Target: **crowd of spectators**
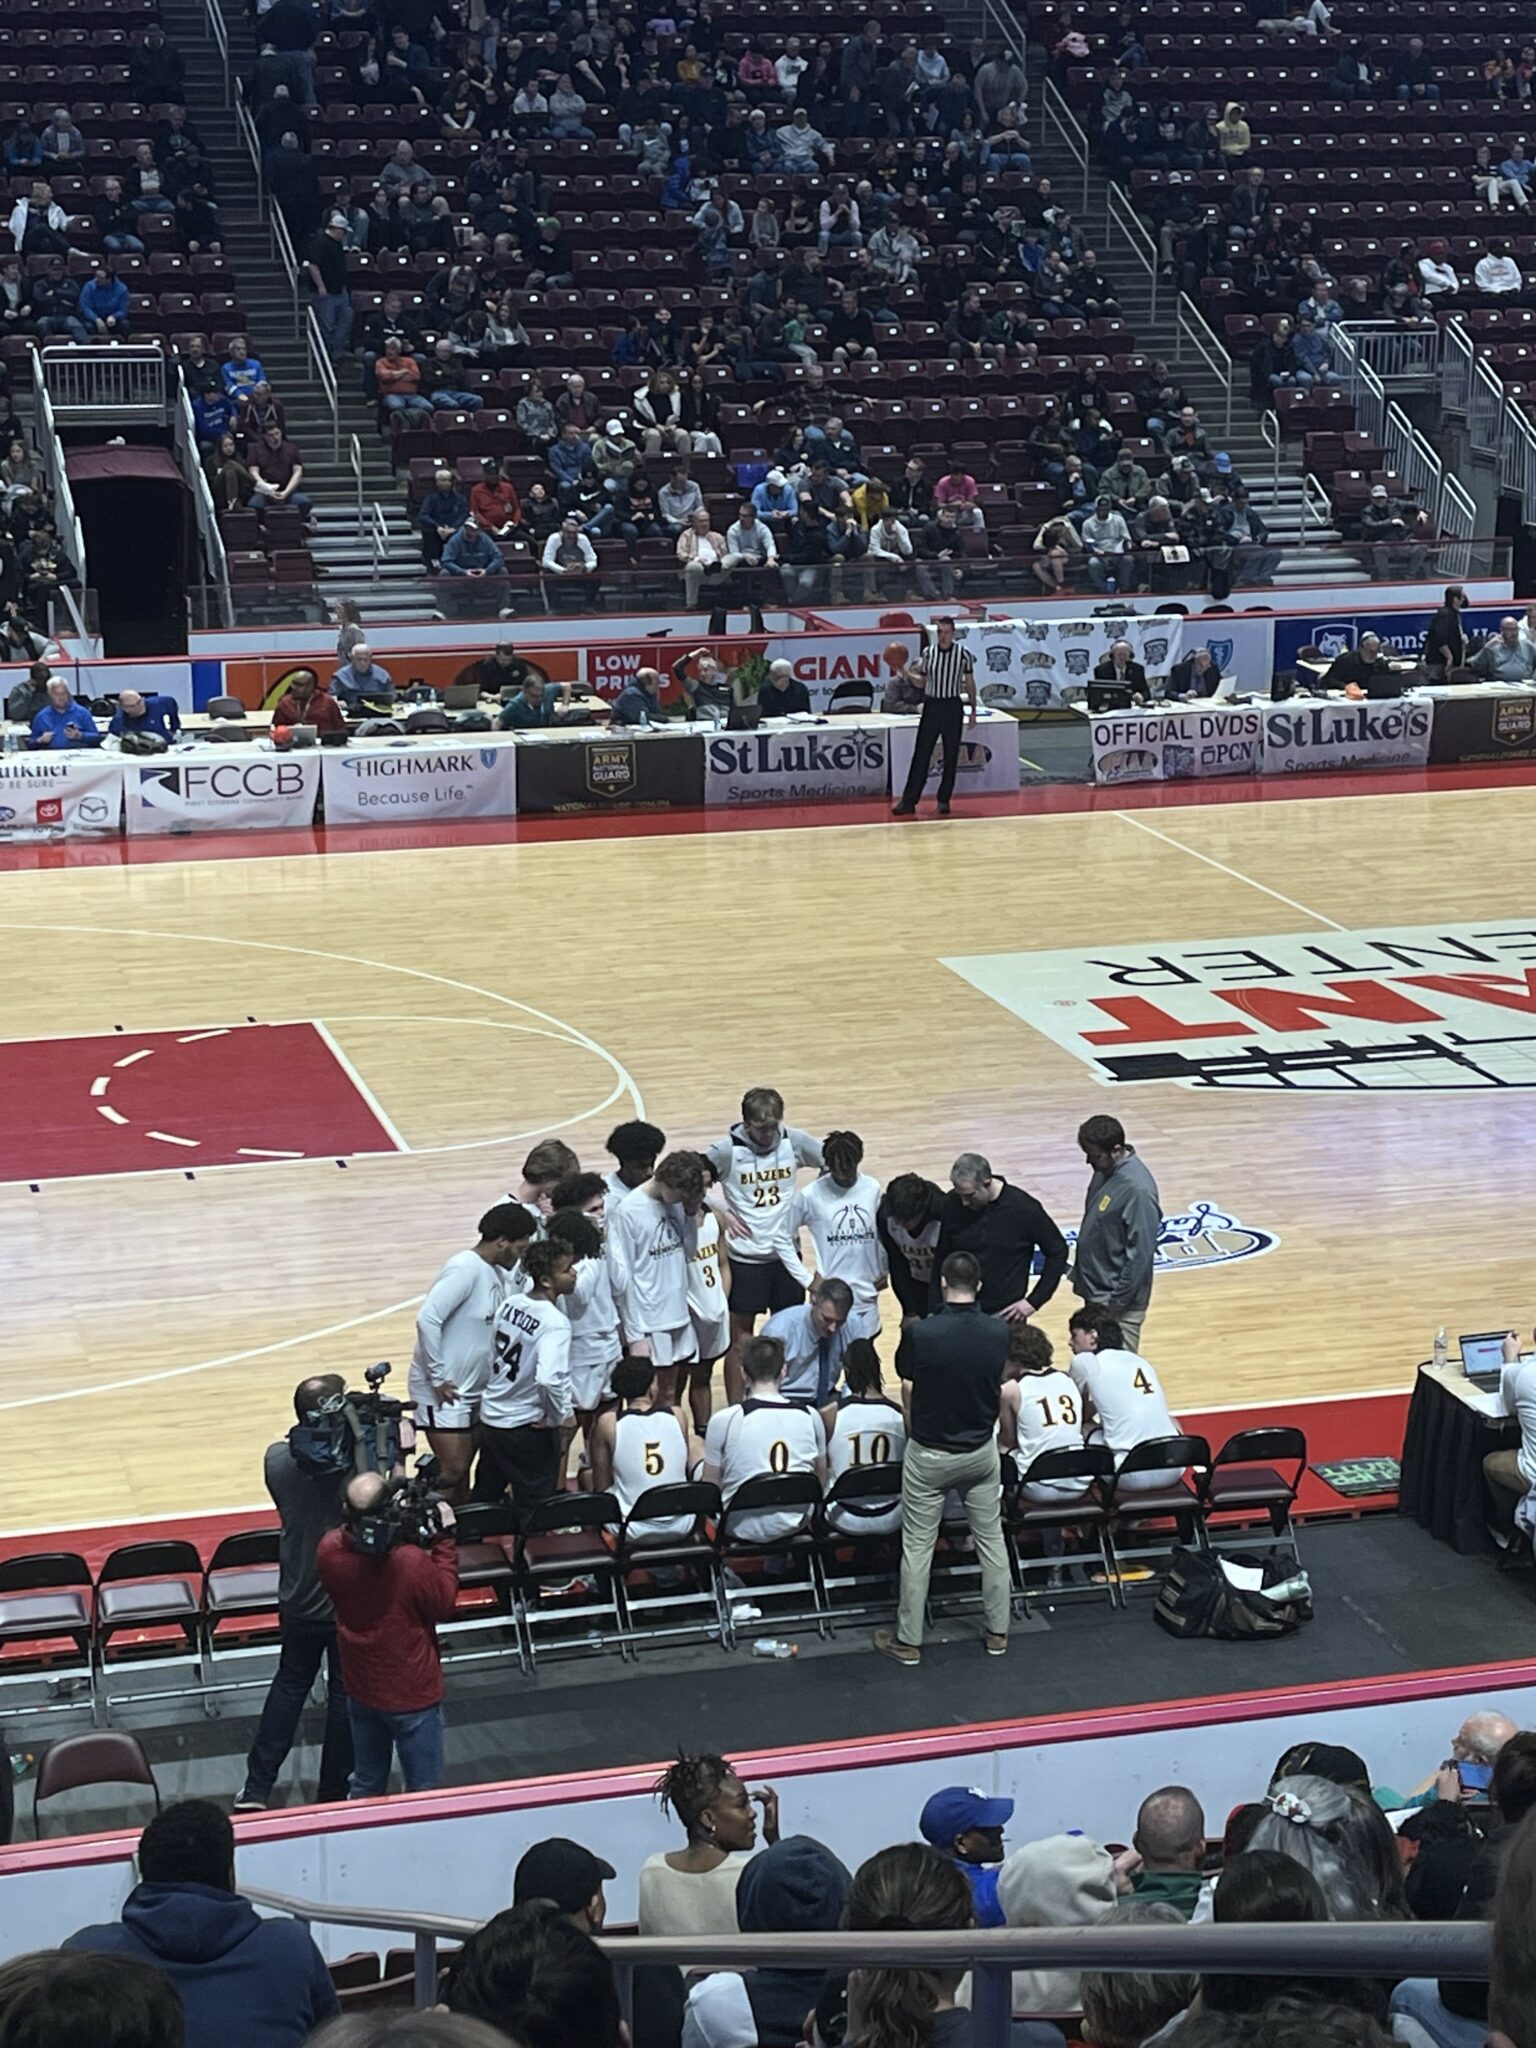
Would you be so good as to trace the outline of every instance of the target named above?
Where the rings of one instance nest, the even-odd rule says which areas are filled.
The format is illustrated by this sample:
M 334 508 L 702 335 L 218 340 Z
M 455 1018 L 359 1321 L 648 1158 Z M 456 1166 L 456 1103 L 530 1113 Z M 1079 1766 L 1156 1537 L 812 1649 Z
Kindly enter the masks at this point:
M 1292 1746 L 1213 1835 L 1199 1791 L 1176 1783 L 1152 1789 L 1126 1817 L 1126 1844 L 1102 1844 L 1078 1829 L 1008 1842 L 1015 1802 L 956 1785 L 934 1792 L 901 1840 L 850 1869 L 835 1845 L 781 1831 L 774 1789 L 748 1787 L 725 1757 L 682 1753 L 655 1788 L 683 1838 L 636 1871 L 641 1935 L 868 1933 L 1261 1924 L 1492 1922 L 1488 1976 L 1460 1981 L 1351 1975 L 1020 1969 L 1013 1974 L 1014 2041 L 1036 2048 L 1378 2048 L 1479 2048 L 1486 2037 L 1521 2048 L 1536 2037 L 1528 1916 L 1536 1875 L 1536 1739 L 1490 1708 L 1470 1715 L 1416 1793 L 1380 1786 L 1355 1751 L 1311 1740 Z M 683 1977 L 665 1965 L 637 1970 L 628 2031 L 602 1935 L 615 1867 L 576 1840 L 556 1836 L 530 1846 L 510 1877 L 510 1902 L 447 1957 L 435 2013 L 362 2010 L 338 2019 L 338 1994 L 306 1929 L 260 1917 L 237 1892 L 233 1830 L 211 1803 L 189 1800 L 162 1811 L 141 1837 L 138 1880 L 117 1920 L 74 1933 L 60 1950 L 21 1957 L 0 1969 L 0 2044 L 25 2048 L 345 2048 L 393 2042 L 409 2048 L 681 2048 L 962 2048 L 971 2026 L 961 1972 L 866 1968 L 846 1973 L 780 1965 Z
M 343 63 L 357 109 L 398 108 L 404 136 L 379 145 L 372 187 L 333 200 L 310 147 L 318 13 L 305 0 L 282 0 L 258 17 L 262 54 L 248 88 L 268 151 L 267 175 L 309 278 L 318 323 L 333 355 L 353 355 L 388 436 L 486 405 L 486 369 L 516 421 L 470 489 L 449 464 L 412 502 L 429 573 L 498 577 L 498 560 L 536 560 L 550 603 L 590 605 L 605 574 L 666 557 L 690 604 L 760 614 L 768 600 L 953 596 L 999 548 L 967 465 L 949 476 L 862 453 L 856 376 L 903 350 L 902 323 L 918 316 L 937 325 L 948 357 L 1029 377 L 1051 344 L 1051 321 L 1117 322 L 1116 284 L 1048 179 L 1031 176 L 1022 63 L 1008 47 L 884 31 L 872 18 L 840 42 L 768 35 L 738 50 L 705 0 L 674 22 L 639 24 L 607 4 L 558 14 L 512 5 L 468 32 L 433 9 L 331 9 L 327 61 Z M 1161 363 L 1114 415 L 1096 362 L 1031 426 L 1024 467 L 1034 580 L 1046 589 L 1210 585 L 1223 596 L 1235 569 L 1259 581 L 1276 559 L 1229 458 L 1179 419 L 1187 398 Z M 652 202 L 692 233 L 687 290 L 622 315 L 609 360 L 640 377 L 620 394 L 539 367 L 528 331 L 578 277 L 552 141 L 574 147 L 601 137 L 574 167 L 646 179 Z M 737 474 L 738 494 L 704 493 L 692 471 L 724 454 L 719 407 L 733 399 L 756 408 L 768 458 Z M 347 255 L 441 257 L 416 293 L 392 292 L 355 317 Z M 1125 438 L 1152 444 L 1100 498 Z M 740 180 L 777 173 L 794 183 L 751 196 Z M 442 157 L 424 143 L 471 144 L 474 154 Z

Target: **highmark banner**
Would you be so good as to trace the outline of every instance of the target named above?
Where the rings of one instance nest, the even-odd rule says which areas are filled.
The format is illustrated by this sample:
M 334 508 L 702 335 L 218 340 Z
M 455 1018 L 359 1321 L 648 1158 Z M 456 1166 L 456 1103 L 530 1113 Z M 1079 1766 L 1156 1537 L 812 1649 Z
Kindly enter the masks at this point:
M 322 757 L 325 817 L 328 824 L 390 823 L 402 820 L 508 817 L 516 814 L 516 772 L 514 744 L 477 744 L 467 741 L 426 747 L 408 741 L 402 749 L 326 751 Z

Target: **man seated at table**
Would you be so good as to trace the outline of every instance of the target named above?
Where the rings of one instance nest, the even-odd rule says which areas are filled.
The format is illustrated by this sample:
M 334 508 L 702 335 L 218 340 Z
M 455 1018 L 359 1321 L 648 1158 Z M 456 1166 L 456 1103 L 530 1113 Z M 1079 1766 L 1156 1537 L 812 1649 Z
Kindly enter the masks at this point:
M 1123 694 L 1117 703 L 1112 699 L 1107 708 L 1122 708 L 1125 704 L 1146 705 L 1150 692 L 1144 665 L 1135 660 L 1131 642 L 1122 639 L 1114 642 L 1107 653 L 1096 666 L 1087 691 L 1088 708 L 1093 712 L 1105 707 L 1103 685 Z
M 1500 1385 L 1501 1412 L 1519 1422 L 1522 1439 L 1517 1449 L 1502 1449 L 1487 1454 L 1483 1461 L 1483 1470 L 1500 1528 L 1506 1532 L 1523 1524 L 1529 1529 L 1536 1525 L 1531 1506 L 1524 1505 L 1536 1489 L 1536 1357 L 1520 1358 L 1518 1339 L 1511 1333 L 1505 1342 Z
M 1199 646 L 1175 664 L 1169 673 L 1164 693 L 1168 700 L 1175 700 L 1230 699 L 1236 686 L 1236 677 L 1223 675 L 1208 647 Z
M 504 642 L 497 645 L 492 652 L 462 672 L 460 681 L 474 684 L 482 695 L 502 699 L 507 692 L 520 689 L 532 671 L 529 663 L 519 656 L 512 642 Z
M 374 661 L 368 643 L 359 641 L 354 644 L 349 659 L 333 674 L 330 687 L 347 710 L 355 715 L 363 713 L 365 699 L 368 704 L 393 704 L 395 694 L 391 676 L 381 665 Z
M 174 699 L 164 694 L 151 693 L 148 697 L 133 689 L 124 689 L 120 693 L 108 730 L 110 736 L 121 738 L 130 734 L 147 733 L 157 735 L 169 745 L 180 732 L 179 711 Z
M 1498 633 L 1490 637 L 1468 663 L 1471 672 L 1481 680 L 1515 684 L 1529 683 L 1536 675 L 1536 663 L 1521 634 L 1520 622 L 1515 616 L 1507 616 L 1500 621 Z
M 291 672 L 287 680 L 287 688 L 272 712 L 272 728 L 313 725 L 320 734 L 346 731 L 346 717 L 339 702 L 329 689 L 323 686 L 312 668 L 298 668 Z
M 55 749 L 99 746 L 102 737 L 87 706 L 75 700 L 66 681 L 56 677 L 48 683 L 47 702 L 33 717 L 28 744 L 35 749 Z
M 563 723 L 571 701 L 572 690 L 569 682 L 558 685 L 553 692 L 542 676 L 527 673 L 520 689 L 502 706 L 499 723 L 502 730 L 535 730 Z
M 660 700 L 662 684 L 659 672 L 652 667 L 641 667 L 612 704 L 610 719 L 611 727 L 645 727 L 665 722 Z
M 794 713 L 808 714 L 812 708 L 807 685 L 795 678 L 791 661 L 780 659 L 770 663 L 768 676 L 759 689 L 757 701 L 762 716 L 766 718 L 784 717 Z
M 1366 696 L 1373 698 L 1389 698 L 1401 695 L 1401 678 L 1392 669 L 1384 653 L 1379 636 L 1371 631 L 1362 635 L 1357 647 L 1344 649 L 1336 656 L 1323 677 L 1322 684 L 1325 689 L 1347 689 L 1352 685 Z

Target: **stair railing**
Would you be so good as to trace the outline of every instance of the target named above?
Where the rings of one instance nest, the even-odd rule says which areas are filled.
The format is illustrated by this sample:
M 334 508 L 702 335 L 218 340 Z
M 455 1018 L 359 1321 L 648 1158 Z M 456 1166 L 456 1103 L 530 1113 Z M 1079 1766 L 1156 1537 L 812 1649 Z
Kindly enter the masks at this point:
M 1044 143 L 1054 129 L 1056 138 L 1074 160 L 1081 172 L 1081 198 L 1079 214 L 1086 219 L 1089 202 L 1090 172 L 1090 151 L 1086 135 L 1066 101 L 1050 79 L 1042 80 L 1041 107 L 1041 138 Z
M 321 332 L 313 306 L 305 308 L 304 327 L 312 368 L 331 418 L 332 432 L 332 461 L 338 462 L 340 457 L 339 394 L 335 370 Z
M 364 477 L 362 448 L 359 436 L 354 431 L 349 438 L 349 461 L 354 480 L 357 515 L 357 533 L 360 543 L 365 537 Z
M 223 91 L 223 101 L 226 107 L 231 103 L 231 68 L 228 35 L 219 0 L 204 0 L 208 34 L 219 55 L 222 69 Z

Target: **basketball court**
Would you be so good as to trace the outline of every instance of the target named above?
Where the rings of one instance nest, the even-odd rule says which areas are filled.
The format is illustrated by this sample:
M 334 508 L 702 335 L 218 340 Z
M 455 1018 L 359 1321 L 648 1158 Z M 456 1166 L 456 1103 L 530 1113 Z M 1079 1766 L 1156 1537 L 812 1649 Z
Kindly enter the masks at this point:
M 1143 1344 L 1185 1412 L 1406 1389 L 1437 1328 L 1473 1332 L 1534 1317 L 1522 1172 L 1536 1111 L 1536 911 L 1524 850 L 1536 825 L 1536 790 L 1497 783 L 1425 793 L 1024 814 L 893 826 L 879 806 L 809 829 L 694 830 L 686 819 L 532 842 L 490 837 L 315 858 L 240 844 L 238 858 L 20 867 L 0 883 L 0 1222 L 8 1329 L 0 1404 L 9 1444 L 7 1532 L 240 1508 L 261 1500 L 261 1449 L 288 1426 L 290 1388 L 303 1375 L 392 1360 L 402 1396 L 416 1300 L 541 1135 L 559 1134 L 594 1166 L 611 1125 L 642 1113 L 686 1145 L 722 1132 L 747 1084 L 778 1085 L 795 1124 L 858 1129 L 881 1179 L 912 1169 L 942 1181 L 956 1152 L 977 1148 L 1072 1226 L 1086 1179 L 1073 1131 L 1088 1113 L 1117 1113 L 1158 1179 L 1171 1227 Z M 1041 1319 L 1064 1342 L 1067 1293 Z

